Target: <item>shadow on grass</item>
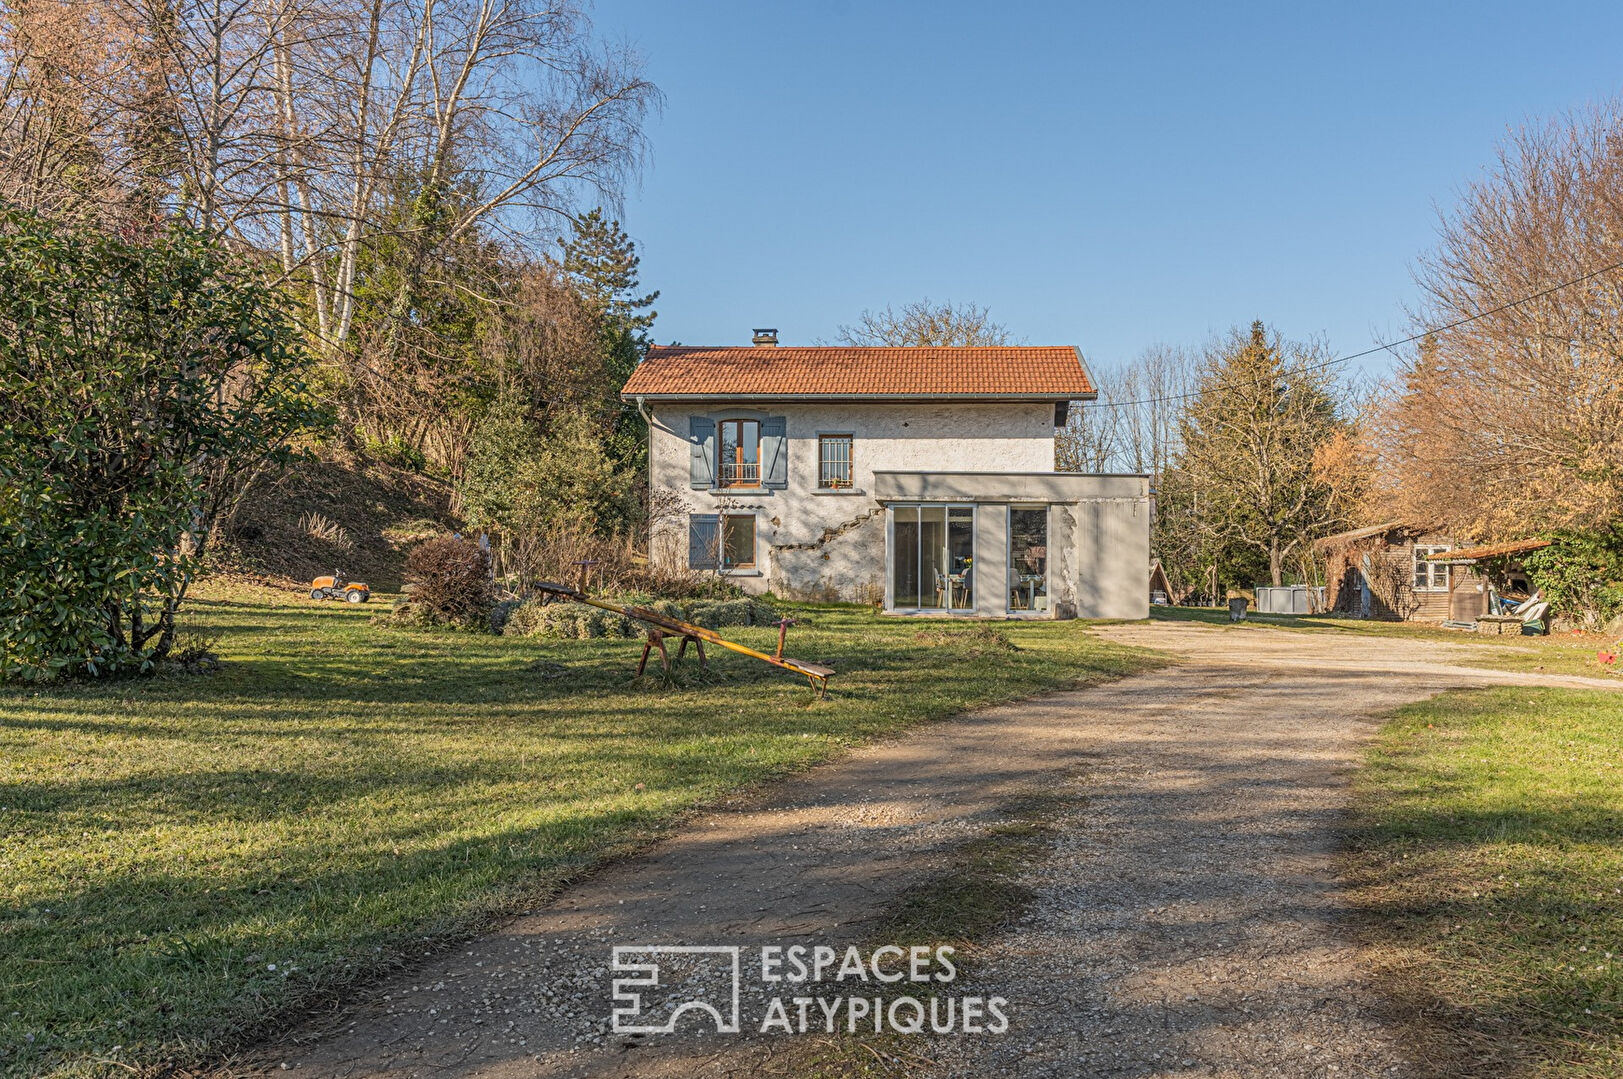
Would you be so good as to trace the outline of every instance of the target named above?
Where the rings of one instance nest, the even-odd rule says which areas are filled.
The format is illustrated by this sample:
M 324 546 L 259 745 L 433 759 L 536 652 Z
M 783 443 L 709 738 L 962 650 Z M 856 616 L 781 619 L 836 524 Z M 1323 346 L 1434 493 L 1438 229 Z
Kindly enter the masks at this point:
M 99 1055 L 117 1043 L 136 1050 L 184 1044 L 191 1055 L 232 1048 L 274 1015 L 325 1000 L 337 989 L 427 953 L 498 915 L 529 907 L 555 887 L 648 834 L 662 816 L 657 808 L 624 807 L 597 813 L 578 813 L 395 854 L 387 846 L 330 852 L 326 868 L 301 867 L 299 857 L 247 865 L 225 874 L 216 867 L 128 870 L 76 892 L 0 909 L 0 931 L 11 959 L 0 964 L 12 1002 L 0 1023 L 0 1068 L 11 1074 L 40 1075 L 71 1060 Z M 158 902 L 164 906 L 163 927 L 129 923 L 125 913 Z M 58 965 L 47 985 L 25 957 L 67 956 L 44 960 Z M 401 937 L 402 921 L 413 926 L 410 937 Z
M 1623 779 L 1616 750 L 1623 714 L 1608 695 L 1520 691 L 1453 693 L 1399 712 L 1360 780 L 1360 808 L 1349 833 L 1349 876 L 1361 914 L 1362 934 L 1377 950 L 1394 1020 L 1410 1028 L 1432 1074 L 1470 1076 L 1534 1074 L 1569 1077 L 1623 1075 Z
M 602 858 L 639 843 L 698 804 L 826 759 L 836 747 L 970 707 L 1143 669 L 1144 653 L 1097 642 L 1064 625 L 1009 629 L 1023 649 L 996 655 L 918 646 L 915 624 L 884 623 L 862 609 L 815 609 L 816 626 L 791 637 L 789 654 L 836 667 L 831 699 L 819 702 L 799 677 L 720 649 L 703 677 L 689 664 L 674 682 L 632 679 L 640 640 L 561 641 L 399 630 L 371 625 L 366 612 L 203 597 L 198 623 L 219 634 L 226 667 L 215 676 L 0 689 L 0 807 L 9 899 L 0 911 L 0 1050 L 29 1054 L 0 1056 L 0 1071 L 34 1074 L 124 1045 L 127 1060 L 191 1059 L 376 971 L 415 958 Z M 756 647 L 776 647 L 774 630 L 751 626 L 736 635 Z

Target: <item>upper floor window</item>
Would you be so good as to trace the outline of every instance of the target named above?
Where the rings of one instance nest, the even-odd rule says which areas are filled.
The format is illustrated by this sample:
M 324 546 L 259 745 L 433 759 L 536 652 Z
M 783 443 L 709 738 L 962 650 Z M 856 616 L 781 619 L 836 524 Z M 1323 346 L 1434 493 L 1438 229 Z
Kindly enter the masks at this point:
M 1426 561 L 1428 555 L 1447 553 L 1450 549 L 1447 545 L 1418 545 L 1413 548 L 1413 586 L 1415 591 L 1447 591 L 1449 582 L 1449 567 L 1446 563 Z
M 761 447 L 760 422 L 749 419 L 722 420 L 720 427 L 717 485 L 721 487 L 758 487 L 761 483 L 760 451 Z
M 838 489 L 853 487 L 852 455 L 853 435 L 823 435 L 819 437 L 819 487 L 827 489 Z

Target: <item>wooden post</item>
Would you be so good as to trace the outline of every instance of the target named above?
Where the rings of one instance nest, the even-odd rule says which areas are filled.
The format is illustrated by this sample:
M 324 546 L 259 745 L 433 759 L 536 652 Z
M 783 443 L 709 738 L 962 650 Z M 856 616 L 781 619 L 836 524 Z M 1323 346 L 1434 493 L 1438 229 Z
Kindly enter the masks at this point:
M 664 640 L 664 634 L 659 629 L 651 627 L 647 630 L 647 635 L 637 670 L 638 677 L 643 676 L 652 648 L 657 647 L 661 654 L 663 669 L 668 675 L 671 669 L 671 661 Z
M 572 563 L 579 568 L 579 590 L 582 594 L 587 592 L 589 582 L 588 577 L 590 568 L 601 564 L 599 560 L 583 559 Z M 601 587 L 601 573 L 600 571 L 599 587 Z

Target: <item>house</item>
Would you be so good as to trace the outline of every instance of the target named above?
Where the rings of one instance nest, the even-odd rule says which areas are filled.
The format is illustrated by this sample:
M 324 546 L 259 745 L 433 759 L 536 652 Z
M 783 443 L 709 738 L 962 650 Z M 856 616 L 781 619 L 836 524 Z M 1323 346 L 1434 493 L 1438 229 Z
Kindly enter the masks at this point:
M 775 331 L 757 331 L 748 347 L 652 347 L 621 393 L 650 421 L 650 559 L 726 576 L 748 591 L 794 598 L 879 603 L 889 613 L 1029 618 L 1146 618 L 1150 490 L 1147 476 L 1056 473 L 1055 436 L 1072 403 L 1097 396 L 1078 349 L 1046 346 L 865 348 L 779 346 Z
M 1514 550 L 1466 548 L 1445 531 L 1393 521 L 1326 536 L 1315 544 L 1327 561 L 1328 608 L 1352 616 L 1403 620 L 1473 622 L 1488 613 L 1491 593 L 1527 593 L 1529 584 L 1517 565 L 1497 557 L 1543 546 L 1543 540 L 1514 546 Z M 1484 550 L 1496 560 L 1484 566 L 1477 559 Z

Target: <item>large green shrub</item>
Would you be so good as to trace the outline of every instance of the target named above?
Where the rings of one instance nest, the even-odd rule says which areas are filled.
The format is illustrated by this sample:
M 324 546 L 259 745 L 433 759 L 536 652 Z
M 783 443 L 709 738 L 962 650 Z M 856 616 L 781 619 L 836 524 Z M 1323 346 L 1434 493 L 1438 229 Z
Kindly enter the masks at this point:
M 530 547 L 545 546 L 545 537 L 558 533 L 608 536 L 626 528 L 636 514 L 635 477 L 616 467 L 589 416 L 575 410 L 554 415 L 544 429 L 531 410 L 519 402 L 504 399 L 492 405 L 474 432 L 457 491 L 471 528 L 502 534 L 512 542 L 520 555 Z
M 1603 531 L 1558 533 L 1552 546 L 1532 552 L 1523 561 L 1531 580 L 1556 613 L 1571 615 L 1587 622 L 1605 623 L 1623 613 L 1623 530 L 1610 529 Z
M 0 212 L 0 581 L 0 677 L 44 678 L 152 669 L 173 647 L 176 618 L 216 520 L 263 467 L 288 456 L 288 439 L 327 420 L 304 386 L 309 365 L 297 327 L 281 298 L 254 272 L 197 231 L 173 224 L 133 237 L 66 228 L 14 209 Z

